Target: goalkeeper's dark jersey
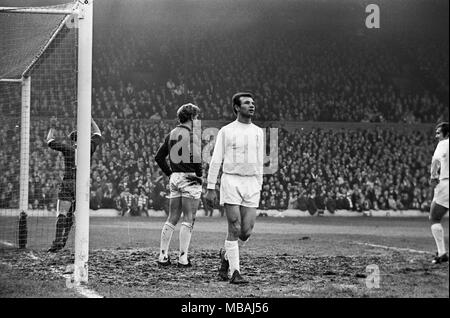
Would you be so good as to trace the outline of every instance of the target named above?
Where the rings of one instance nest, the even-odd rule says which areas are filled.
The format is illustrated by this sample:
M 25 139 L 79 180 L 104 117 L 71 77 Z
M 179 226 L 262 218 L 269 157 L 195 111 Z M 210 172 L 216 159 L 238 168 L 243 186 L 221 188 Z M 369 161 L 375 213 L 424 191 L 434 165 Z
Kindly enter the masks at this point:
M 51 149 L 62 152 L 64 159 L 64 173 L 63 180 L 76 180 L 76 146 L 64 144 L 55 140 L 48 141 L 48 145 Z M 96 134 L 91 137 L 91 159 L 92 161 L 92 156 L 98 146 L 101 142 L 101 136 Z
M 199 140 L 196 148 L 193 147 L 194 137 L 191 129 L 183 125 L 179 125 L 167 135 L 164 142 L 160 147 L 157 152 L 155 159 L 158 165 L 167 176 L 170 176 L 172 172 L 195 172 L 198 177 L 202 177 L 201 150 L 201 140 Z M 166 158 L 169 155 L 170 167 L 167 163 Z M 177 146 L 173 152 L 172 149 L 176 144 Z M 183 148 L 187 152 L 183 154 Z M 197 153 L 193 154 L 195 150 Z

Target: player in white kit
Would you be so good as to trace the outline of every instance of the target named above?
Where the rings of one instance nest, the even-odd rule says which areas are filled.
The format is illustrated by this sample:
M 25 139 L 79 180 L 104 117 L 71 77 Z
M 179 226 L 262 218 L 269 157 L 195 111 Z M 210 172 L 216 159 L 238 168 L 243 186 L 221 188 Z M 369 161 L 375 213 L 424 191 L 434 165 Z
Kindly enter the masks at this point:
M 435 240 L 438 250 L 437 254 L 433 260 L 433 264 L 448 262 L 448 255 L 445 248 L 444 234 L 444 230 L 441 223 L 443 216 L 448 212 L 449 206 L 449 122 L 444 122 L 436 125 L 436 137 L 439 141 L 432 158 L 430 183 L 434 189 L 434 195 L 430 210 L 431 231 Z
M 259 206 L 260 192 L 262 188 L 263 174 L 264 134 L 261 128 L 252 123 L 252 119 L 255 113 L 255 103 L 251 93 L 242 92 L 234 95 L 232 99 L 233 111 L 238 116 L 236 120 L 220 129 L 217 136 L 208 172 L 206 201 L 213 203 L 216 197 L 215 185 L 220 168 L 223 162 L 220 189 L 220 204 L 225 206 L 228 224 L 228 233 L 223 249 L 220 250 L 221 264 L 219 275 L 222 280 L 229 280 L 233 284 L 245 284 L 249 282 L 240 275 L 239 256 L 239 248 L 238 239 L 242 242 L 241 246 L 249 239 L 255 223 L 257 206 Z

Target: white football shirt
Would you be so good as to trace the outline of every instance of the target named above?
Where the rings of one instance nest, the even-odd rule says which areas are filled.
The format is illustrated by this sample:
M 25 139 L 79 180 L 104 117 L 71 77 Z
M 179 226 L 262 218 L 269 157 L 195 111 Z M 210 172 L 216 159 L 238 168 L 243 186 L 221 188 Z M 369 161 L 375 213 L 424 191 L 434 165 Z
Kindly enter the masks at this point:
M 223 161 L 223 173 L 245 176 L 256 176 L 260 185 L 262 186 L 264 158 L 264 134 L 261 128 L 252 123 L 244 124 L 236 120 L 221 128 L 217 135 L 214 149 L 209 168 L 207 182 L 207 189 L 214 189 L 220 167 Z
M 439 179 L 441 180 L 450 178 L 449 177 L 449 139 L 447 138 L 448 139 L 441 140 L 438 144 L 433 155 L 432 162 L 436 160 L 439 161 L 440 165 L 440 172 Z

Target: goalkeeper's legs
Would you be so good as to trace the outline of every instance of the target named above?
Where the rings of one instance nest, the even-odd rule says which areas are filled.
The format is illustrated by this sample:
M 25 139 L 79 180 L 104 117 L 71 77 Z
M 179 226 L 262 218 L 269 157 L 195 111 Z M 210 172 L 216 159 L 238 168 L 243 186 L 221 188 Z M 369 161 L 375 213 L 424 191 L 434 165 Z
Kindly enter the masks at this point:
M 75 208 L 75 202 L 73 202 L 68 213 L 67 214 L 64 227 L 64 231 L 62 241 L 62 246 L 63 248 L 66 244 L 73 224 Z
M 169 200 L 169 214 L 168 218 L 163 227 L 161 232 L 160 247 L 160 252 L 158 260 L 158 264 L 162 266 L 169 265 L 170 261 L 168 253 L 168 248 L 169 250 L 170 243 L 174 229 L 180 218 L 181 214 L 181 196 L 179 197 L 171 197 Z
M 181 266 L 191 266 L 190 262 L 188 258 L 188 251 L 192 234 L 194 224 L 195 220 L 195 216 L 199 205 L 200 199 L 188 197 L 182 197 L 182 199 L 183 223 L 182 221 L 179 237 L 179 241 L 180 251 L 178 265 Z
M 58 200 L 57 207 L 58 215 L 56 223 L 56 227 L 55 238 L 53 242 L 52 241 L 52 245 L 48 251 L 51 252 L 56 252 L 61 249 L 63 248 L 63 238 L 64 230 L 66 223 L 66 215 L 70 209 L 71 205 L 71 202 L 69 201 L 62 200 Z

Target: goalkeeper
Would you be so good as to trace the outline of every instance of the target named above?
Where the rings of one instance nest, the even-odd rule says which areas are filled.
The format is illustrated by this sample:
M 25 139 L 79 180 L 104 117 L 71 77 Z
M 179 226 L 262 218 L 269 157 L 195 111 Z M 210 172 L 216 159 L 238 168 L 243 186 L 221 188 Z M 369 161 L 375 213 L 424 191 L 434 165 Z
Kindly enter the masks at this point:
M 194 123 L 198 118 L 200 110 L 196 105 L 190 103 L 182 105 L 178 110 L 177 114 L 179 125 L 172 130 L 166 137 L 164 142 L 159 148 L 155 157 L 155 161 L 162 170 L 170 179 L 169 183 L 170 187 L 169 202 L 169 216 L 162 228 L 160 246 L 160 254 L 157 263 L 161 266 L 166 266 L 171 264 L 168 250 L 173 232 L 183 212 L 183 223 L 182 221 L 179 237 L 179 251 L 178 267 L 190 267 L 191 263 L 187 256 L 192 233 L 196 211 L 197 211 L 202 191 L 202 182 L 201 147 L 200 143 L 201 139 L 193 133 L 194 127 Z M 166 161 L 168 155 L 170 162 L 170 167 Z
M 56 232 L 54 241 L 48 251 L 54 253 L 64 248 L 68 238 L 69 233 L 73 224 L 73 218 L 75 210 L 76 170 L 77 144 L 77 131 L 73 131 L 69 134 L 70 144 L 61 143 L 55 139 L 55 130 L 56 118 L 52 118 L 50 122 L 50 129 L 47 138 L 47 145 L 52 149 L 61 152 L 64 158 L 64 174 L 62 182 L 59 189 L 57 205 L 57 211 Z M 91 145 L 91 158 L 102 139 L 100 129 L 92 118 L 91 123 L 92 130 Z

